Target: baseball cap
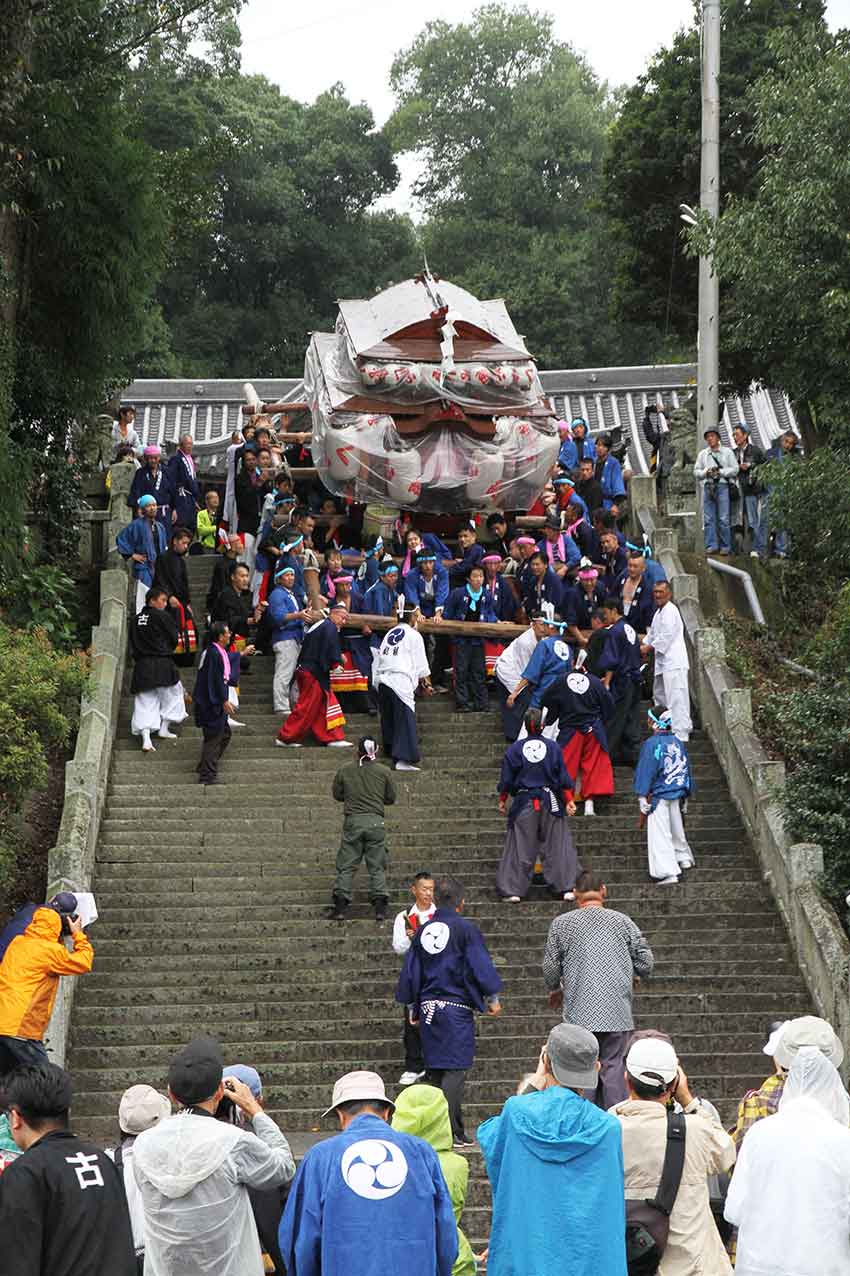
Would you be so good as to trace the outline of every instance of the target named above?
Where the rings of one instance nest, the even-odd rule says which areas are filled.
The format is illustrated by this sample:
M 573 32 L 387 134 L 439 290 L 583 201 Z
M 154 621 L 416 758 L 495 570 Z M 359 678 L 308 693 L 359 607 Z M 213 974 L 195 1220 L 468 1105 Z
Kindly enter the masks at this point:
M 783 1029 L 776 1044 L 774 1056 L 779 1066 L 787 1069 L 791 1067 L 799 1051 L 805 1047 L 816 1047 L 836 1068 L 840 1067 L 844 1057 L 843 1045 L 826 1019 L 813 1016 L 804 1016 L 789 1021 Z
M 778 1043 L 784 1030 L 790 1021 L 775 1021 L 770 1025 L 768 1039 L 763 1048 L 763 1053 L 772 1058 L 775 1056 Z
M 137 1135 L 154 1126 L 163 1119 L 171 1115 L 171 1104 L 168 1098 L 147 1084 L 136 1084 L 127 1089 L 120 1100 L 118 1116 L 120 1130 L 126 1134 Z
M 552 1072 L 560 1084 L 573 1089 L 595 1089 L 598 1081 L 598 1042 L 592 1033 L 578 1025 L 562 1023 L 552 1029 L 547 1040 L 546 1050 Z
M 188 1105 L 205 1101 L 214 1095 L 223 1078 L 223 1059 L 218 1043 L 208 1037 L 198 1037 L 192 1041 L 172 1059 L 168 1074 L 168 1085 L 175 1097 L 182 1103 Z
M 626 1056 L 626 1070 L 633 1079 L 649 1086 L 661 1088 L 670 1084 L 675 1078 L 679 1069 L 679 1061 L 672 1043 L 659 1038 L 641 1038 L 633 1043 Z
M 703 436 L 705 440 L 710 434 L 714 434 L 721 438 L 719 427 L 708 427 L 704 432 Z
M 232 1077 L 248 1086 L 254 1098 L 259 1099 L 262 1094 L 262 1083 L 258 1072 L 251 1065 L 235 1064 L 224 1067 L 224 1077 Z
M 387 1097 L 383 1080 L 378 1073 L 370 1071 L 353 1071 L 339 1078 L 334 1085 L 331 1105 L 321 1114 L 326 1117 L 340 1104 L 357 1101 L 371 1101 L 377 1104 L 385 1104 L 394 1110 L 395 1104 Z
M 71 915 L 77 910 L 77 898 L 74 893 L 66 891 L 60 891 L 48 901 L 48 906 L 54 909 L 61 915 Z

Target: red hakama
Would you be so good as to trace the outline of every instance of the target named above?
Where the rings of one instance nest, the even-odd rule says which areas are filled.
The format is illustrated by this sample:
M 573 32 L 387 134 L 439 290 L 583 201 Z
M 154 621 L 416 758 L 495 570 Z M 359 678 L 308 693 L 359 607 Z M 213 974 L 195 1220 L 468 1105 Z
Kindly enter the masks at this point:
M 580 791 L 582 798 L 590 798 L 610 796 L 614 793 L 614 778 L 610 756 L 602 747 L 593 731 L 584 734 L 577 729 L 568 743 L 562 749 L 565 766 L 570 775 L 574 777 L 576 788 L 579 788 L 579 775 L 581 776 Z
M 325 692 L 311 672 L 298 668 L 294 679 L 299 692 L 296 705 L 278 733 L 279 741 L 292 743 L 301 742 L 312 734 L 322 745 L 344 739 L 345 718 L 333 692 Z

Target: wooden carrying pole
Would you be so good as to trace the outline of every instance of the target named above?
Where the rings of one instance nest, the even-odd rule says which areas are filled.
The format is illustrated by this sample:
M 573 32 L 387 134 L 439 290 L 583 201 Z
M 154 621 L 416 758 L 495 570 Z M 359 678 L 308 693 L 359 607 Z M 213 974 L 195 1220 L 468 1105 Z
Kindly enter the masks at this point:
M 509 642 L 523 633 L 528 629 L 528 625 L 520 625 L 506 622 L 490 623 L 446 620 L 440 621 L 429 620 L 422 618 L 417 625 L 418 631 L 428 634 L 442 634 L 446 636 L 462 636 L 477 637 Z M 358 614 L 349 614 L 344 627 L 361 629 L 368 627 L 377 632 L 387 631 L 399 623 L 397 617 Z

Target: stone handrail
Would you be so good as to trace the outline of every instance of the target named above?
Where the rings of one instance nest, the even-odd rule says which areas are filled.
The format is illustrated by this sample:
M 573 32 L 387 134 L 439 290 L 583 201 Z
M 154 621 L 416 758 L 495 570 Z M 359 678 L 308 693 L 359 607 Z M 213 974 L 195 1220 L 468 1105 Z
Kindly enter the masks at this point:
M 99 624 L 92 630 L 90 679 L 82 697 L 79 727 L 74 756 L 66 765 L 63 811 L 56 844 L 48 854 L 47 897 L 63 889 L 89 891 L 93 875 L 96 845 L 105 804 L 111 756 L 121 698 L 126 661 L 131 582 L 126 568 L 114 550 L 115 535 L 129 520 L 126 497 L 133 471 L 131 467 L 114 466 L 108 525 L 109 566 L 99 574 L 100 600 Z M 79 977 L 63 977 L 45 1040 L 52 1059 L 61 1065 L 65 1062 L 71 1009 L 76 984 Z
M 742 686 L 725 661 L 725 635 L 721 629 L 706 622 L 700 607 L 697 577 L 686 572 L 679 557 L 676 531 L 659 525 L 654 478 L 631 477 L 631 499 L 637 530 L 649 534 L 655 556 L 665 569 L 683 619 L 691 666 L 691 695 L 723 768 L 728 787 L 755 849 L 763 876 L 780 910 L 810 992 L 820 1014 L 832 1023 L 850 1056 L 850 942 L 831 904 L 822 895 L 818 883 L 823 867 L 823 848 L 814 844 L 790 844 L 784 825 L 783 800 L 786 779 L 784 763 L 770 758 L 753 730 L 751 692 Z

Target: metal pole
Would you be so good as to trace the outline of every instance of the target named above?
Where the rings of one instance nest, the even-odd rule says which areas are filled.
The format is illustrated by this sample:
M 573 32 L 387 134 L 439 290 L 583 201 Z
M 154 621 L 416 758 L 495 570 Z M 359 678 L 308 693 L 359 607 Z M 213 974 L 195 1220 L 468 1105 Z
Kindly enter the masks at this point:
M 720 54 L 720 0 L 702 0 L 701 61 L 702 105 L 700 206 L 715 221 L 719 214 L 719 141 L 720 119 L 719 84 Z M 711 258 L 702 256 L 699 265 L 698 341 L 698 447 L 703 448 L 703 433 L 708 428 L 719 424 L 719 286 Z

